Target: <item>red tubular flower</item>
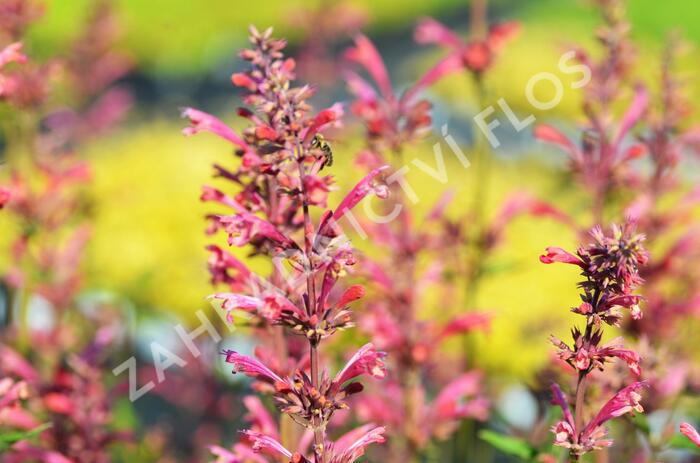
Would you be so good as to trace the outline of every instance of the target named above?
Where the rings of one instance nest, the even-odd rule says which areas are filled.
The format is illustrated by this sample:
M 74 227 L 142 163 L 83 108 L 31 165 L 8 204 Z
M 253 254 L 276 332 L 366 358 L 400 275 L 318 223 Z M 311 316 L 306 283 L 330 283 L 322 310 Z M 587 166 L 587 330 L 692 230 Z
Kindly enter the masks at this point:
M 339 387 L 351 380 L 363 374 L 367 374 L 377 378 L 383 378 L 386 374 L 385 367 L 382 359 L 387 355 L 383 352 L 377 352 L 374 347 L 371 343 L 360 348 L 346 364 L 342 370 L 337 373 L 332 381 Z
M 546 250 L 547 254 L 539 256 L 542 263 L 549 264 L 557 262 L 570 264 L 577 265 L 583 267 L 584 264 L 581 259 L 569 253 L 561 248 L 557 247 L 547 247 Z
M 234 365 L 234 373 L 239 372 L 274 385 L 280 384 L 281 385 L 286 384 L 286 381 L 256 359 L 229 350 L 222 353 L 225 357 L 226 362 Z
M 635 412 L 642 413 L 644 410 L 640 403 L 641 397 L 639 393 L 641 389 L 645 387 L 645 383 L 637 382 L 621 390 L 602 407 L 598 413 L 586 426 L 583 430 L 581 436 L 581 441 L 584 442 L 588 439 L 593 439 L 598 438 L 601 434 L 601 426 L 608 421 L 614 418 L 619 417 L 625 414 Z
M 232 129 L 216 117 L 201 111 L 191 108 L 184 108 L 182 111 L 182 117 L 190 120 L 192 126 L 183 129 L 183 134 L 187 136 L 191 136 L 203 131 L 208 131 L 236 145 L 247 152 L 250 148 Z

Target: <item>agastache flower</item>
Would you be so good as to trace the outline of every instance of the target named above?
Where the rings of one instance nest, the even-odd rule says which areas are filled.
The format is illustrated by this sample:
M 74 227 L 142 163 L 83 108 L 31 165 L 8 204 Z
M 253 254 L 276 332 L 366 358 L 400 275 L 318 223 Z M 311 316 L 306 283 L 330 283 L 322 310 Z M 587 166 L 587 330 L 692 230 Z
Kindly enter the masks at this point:
M 588 422 L 582 430 L 578 428 L 565 396 L 557 384 L 552 384 L 553 403 L 562 409 L 564 419 L 555 424 L 551 429 L 555 436 L 555 445 L 567 448 L 574 455 L 579 456 L 594 450 L 612 446 L 614 442 L 607 437 L 608 430 L 602 426 L 608 421 L 628 413 L 636 412 L 641 413 L 643 409 L 639 402 L 641 398 L 639 391 L 646 385 L 642 383 L 634 383 L 620 391 L 603 406 L 593 419 Z
M 585 392 L 589 374 L 595 369 L 603 371 L 609 358 L 617 358 L 623 360 L 637 377 L 641 374 L 639 353 L 622 347 L 622 340 L 618 338 L 605 345 L 600 345 L 603 334 L 603 323 L 616 325 L 621 317 L 615 308 L 619 306 L 636 307 L 640 297 L 630 294 L 642 281 L 638 269 L 648 261 L 647 253 L 641 245 L 644 236 L 634 234 L 632 225 L 628 223 L 622 229 L 613 225 L 611 236 L 605 235 L 598 226 L 592 230 L 593 243 L 580 247 L 575 256 L 559 248 L 548 248 L 547 255 L 540 258 L 543 263 L 561 262 L 578 266 L 585 279 L 578 285 L 584 291 L 581 296 L 583 303 L 572 311 L 586 318 L 585 332 L 581 332 L 577 327 L 572 330 L 573 343 L 572 347 L 552 336 L 552 342 L 559 350 L 559 357 L 577 370 L 576 409 L 572 414 L 565 396 L 557 384 L 552 385 L 553 403 L 559 406 L 564 413 L 564 419 L 552 427 L 555 444 L 569 449 L 573 461 L 577 461 L 580 456 L 591 451 L 613 445 L 613 441 L 607 438 L 607 430 L 603 426 L 607 421 L 633 411 L 642 412 L 640 391 L 646 384 L 637 382 L 622 389 L 600 409 L 593 419 L 584 425 Z
M 274 354 L 263 346 L 256 350 L 258 360 L 225 349 L 226 361 L 234 365 L 234 371 L 256 378 L 256 390 L 271 394 L 278 409 L 313 434 L 312 458 L 305 457 L 306 449 L 301 447 L 292 452 L 281 445 L 269 425 L 243 433 L 242 447 L 297 463 L 312 461 L 350 463 L 364 453 L 364 447 L 370 443 L 383 441 L 377 431 L 368 431 L 366 436 L 344 448 L 327 439 L 327 426 L 335 411 L 348 408 L 346 398 L 364 389 L 356 379 L 363 374 L 381 378 L 385 375 L 382 353 L 369 344 L 364 346 L 333 379 L 320 364 L 319 346 L 335 332 L 353 326 L 350 305 L 365 295 L 362 286 L 352 286 L 343 291 L 336 290 L 339 281 L 356 261 L 351 245 L 340 229 L 339 221 L 370 193 L 385 198 L 386 192 L 379 178 L 385 168 L 379 167 L 358 183 L 335 209 L 321 211 L 319 223 L 312 222 L 311 207 L 324 207 L 333 181 L 319 172 L 328 165 L 331 148 L 320 142 L 323 131 L 337 124 L 343 112 L 338 104 L 314 114 L 307 101 L 314 91 L 310 86 L 295 87 L 294 60 L 283 56 L 285 41 L 272 38 L 271 28 L 262 33 L 251 27 L 252 48 L 241 52 L 241 57 L 250 63 L 250 70 L 232 75 L 232 83 L 246 92 L 243 101 L 249 107 L 239 109 L 238 114 L 251 124 L 239 135 L 214 116 L 189 108 L 182 113 L 192 122 L 185 135 L 208 130 L 237 146 L 235 154 L 241 161 L 236 170 L 215 165 L 217 175 L 231 182 L 237 188 L 232 195 L 211 187 L 204 188 L 202 200 L 216 202 L 232 209 L 234 214 L 210 215 L 209 234 L 222 230 L 228 235 L 228 245 L 252 249 L 254 253 L 272 260 L 273 270 L 269 278 L 254 275 L 232 255 L 215 246 L 208 247 L 212 255 L 209 265 L 213 281 L 226 284 L 230 291 L 213 294 L 211 298 L 220 302 L 230 321 L 237 310 L 248 314 L 256 329 L 264 333 L 261 339 L 273 338 Z M 300 338 L 306 348 L 298 348 Z M 223 459 L 227 451 L 217 451 Z
M 459 63 L 461 68 L 468 70 L 476 75 L 480 75 L 485 72 L 493 65 L 496 56 L 502 49 L 504 45 L 516 35 L 521 26 L 516 22 L 506 22 L 492 25 L 485 37 L 466 41 L 437 20 L 428 18 L 421 20 L 415 30 L 414 37 L 418 44 L 437 44 L 448 50 L 450 54 L 443 62 L 452 61 Z

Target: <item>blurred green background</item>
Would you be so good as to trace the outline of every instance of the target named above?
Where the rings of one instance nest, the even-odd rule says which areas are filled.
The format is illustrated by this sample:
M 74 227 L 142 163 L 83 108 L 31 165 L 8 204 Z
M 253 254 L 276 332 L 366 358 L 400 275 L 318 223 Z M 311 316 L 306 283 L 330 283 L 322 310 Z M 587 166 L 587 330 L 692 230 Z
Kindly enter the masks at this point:
M 315 31 L 313 22 L 301 28 L 289 20 L 297 14 L 323 6 L 321 2 L 268 0 L 259 2 L 227 1 L 117 0 L 117 13 L 123 29 L 121 47 L 133 57 L 137 67 L 124 81 L 136 92 L 136 105 L 127 122 L 109 137 L 88 147 L 86 154 L 94 163 L 95 181 L 91 193 L 96 224 L 88 252 L 89 287 L 128 296 L 144 318 L 169 312 L 190 321 L 195 311 L 208 306 L 204 298 L 212 291 L 208 283 L 203 215 L 210 209 L 198 200 L 201 185 L 210 183 L 211 163 L 228 159 L 230 148 L 222 141 L 208 134 L 185 140 L 180 131 L 185 124 L 179 117 L 180 106 L 195 106 L 231 121 L 238 102 L 236 90 L 229 83 L 230 74 L 241 67 L 235 53 L 246 44 L 247 25 L 274 26 L 278 36 L 289 37 L 292 55 L 299 42 Z M 547 362 L 546 334 L 562 331 L 569 316 L 567 308 L 575 303 L 575 269 L 554 271 L 538 263 L 537 257 L 546 245 L 572 246 L 575 237 L 563 227 L 547 221 L 522 218 L 508 230 L 506 242 L 489 265 L 490 273 L 476 297 L 476 306 L 496 313 L 492 336 L 479 340 L 481 348 L 477 361 L 485 367 L 518 376 L 527 375 L 534 363 Z M 496 0 L 489 5 L 492 20 L 513 19 L 523 22 L 523 31 L 489 75 L 487 83 L 493 103 L 502 96 L 522 117 L 531 112 L 524 95 L 526 81 L 542 70 L 561 74 L 557 69 L 558 56 L 572 44 L 592 45 L 597 17 L 585 1 L 537 0 Z M 469 8 L 467 1 L 355 0 L 369 19 L 364 29 L 388 60 L 393 80 L 401 87 L 413 82 L 439 55 L 437 49 L 415 45 L 410 35 L 418 17 L 431 15 L 466 33 Z M 498 159 L 487 210 L 495 213 L 500 202 L 515 191 L 527 190 L 575 214 L 587 206 L 557 174 L 563 164 L 563 155 L 532 141 L 529 130 L 518 133 L 505 125 L 497 130 L 505 143 L 493 154 Z M 700 39 L 700 3 L 683 0 L 630 0 L 629 12 L 640 57 L 640 72 L 650 83 L 659 73 L 658 57 L 667 32 L 677 29 L 690 45 L 679 66 L 687 78 L 692 102 L 700 95 L 700 85 L 694 77 L 700 53 L 695 45 Z M 478 112 L 470 82 L 465 75 L 454 75 L 429 92 L 435 104 L 436 128 L 446 122 L 467 153 L 473 128 L 471 117 Z M 47 56 L 69 43 L 84 21 L 90 0 L 51 0 L 43 20 L 31 32 L 30 51 Z M 453 162 L 447 187 L 459 193 L 449 212 L 459 214 L 467 205 L 474 173 Z M 336 148 L 338 182 L 344 191 L 363 174 L 350 163 L 360 145 L 341 142 Z M 409 179 L 421 198 L 416 210 L 425 212 L 444 188 L 423 173 L 413 172 Z M 560 106 L 535 116 L 564 128 L 564 117 L 576 121 L 579 95 L 568 90 Z M 319 101 L 348 100 L 340 77 L 320 93 Z M 410 154 L 433 164 L 432 146 L 437 137 L 430 136 Z M 338 54 L 349 41 L 349 36 L 334 46 Z M 427 312 L 441 309 L 436 302 L 425 308 Z

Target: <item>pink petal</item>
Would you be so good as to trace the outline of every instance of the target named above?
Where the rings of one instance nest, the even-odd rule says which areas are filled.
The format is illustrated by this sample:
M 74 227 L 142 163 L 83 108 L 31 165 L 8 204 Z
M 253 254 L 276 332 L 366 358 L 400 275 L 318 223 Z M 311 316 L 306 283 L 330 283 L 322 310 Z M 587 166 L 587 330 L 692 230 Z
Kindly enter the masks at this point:
M 630 106 L 623 117 L 618 133 L 613 143 L 613 146 L 617 147 L 632 128 L 641 118 L 644 114 L 648 106 L 649 98 L 647 90 L 642 86 L 637 86 L 635 90 L 635 96 Z
M 338 301 L 337 306 L 341 308 L 346 306 L 350 303 L 357 300 L 361 299 L 365 294 L 365 290 L 363 286 L 359 285 L 353 285 L 347 289 Z
M 387 101 L 391 101 L 394 97 L 393 91 L 387 70 L 383 61 L 379 53 L 371 41 L 365 35 L 359 35 L 355 37 L 355 47 L 348 49 L 345 54 L 345 58 L 363 66 L 375 81 Z
M 441 338 L 443 338 L 457 334 L 461 334 L 475 330 L 475 329 L 484 330 L 488 329 L 492 318 L 490 314 L 476 313 L 469 313 L 453 318 L 443 329 L 440 335 Z
M 238 146 L 245 151 L 251 151 L 250 147 L 229 127 L 224 123 L 213 115 L 191 108 L 184 108 L 182 112 L 182 117 L 190 119 L 191 126 L 183 129 L 183 134 L 187 136 L 191 136 L 202 131 L 208 131 L 217 135 L 225 139 Z
M 574 160 L 581 161 L 581 155 L 578 149 L 570 140 L 570 139 L 557 129 L 552 126 L 545 124 L 541 124 L 536 126 L 533 132 L 534 137 L 539 140 L 557 145 L 564 149 L 568 153 L 569 153 Z
M 346 212 L 352 209 L 366 196 L 373 191 L 378 197 L 386 197 L 387 191 L 386 187 L 382 185 L 378 187 L 372 185 L 373 180 L 383 171 L 390 167 L 386 165 L 373 170 L 359 182 L 356 185 L 346 196 L 341 202 L 332 215 L 332 219 L 337 222 Z
M 273 454 L 277 454 L 288 459 L 291 459 L 293 454 L 288 450 L 279 442 L 275 439 L 269 436 L 253 431 L 247 430 L 241 432 L 252 441 L 254 451 L 259 452 L 264 452 Z
M 578 265 L 583 267 L 583 262 L 577 257 L 558 247 L 546 247 L 547 254 L 539 256 L 542 263 L 549 264 L 557 262 Z
M 226 355 L 226 362 L 234 364 L 234 373 L 238 372 L 261 380 L 265 380 L 273 384 L 285 384 L 284 380 L 270 369 L 254 358 L 242 355 L 234 351 L 229 350 L 227 351 L 221 352 Z
M 603 406 L 595 417 L 583 430 L 582 435 L 589 434 L 606 422 L 612 419 L 634 411 L 643 412 L 643 408 L 639 402 L 641 398 L 640 390 L 647 385 L 642 382 L 637 382 L 621 390 Z
M 377 97 L 376 92 L 368 82 L 357 74 L 350 71 L 345 74 L 345 79 L 349 91 L 361 101 L 367 103 L 376 101 Z
M 572 430 L 575 430 L 575 424 L 574 419 L 569 406 L 568 402 L 561 389 L 556 383 L 552 383 L 551 387 L 552 395 L 552 403 L 560 407 L 563 413 L 563 417 L 565 422 L 569 424 Z
M 383 378 L 386 373 L 385 367 L 382 360 L 386 355 L 384 352 L 376 351 L 372 343 L 368 343 L 360 348 L 356 354 L 349 360 L 345 366 L 335 377 L 333 381 L 338 387 L 350 380 L 355 378 L 363 374 L 367 374 L 379 378 Z
M 696 445 L 700 448 L 700 435 L 695 428 L 688 423 L 683 422 L 680 426 L 680 432 L 687 437 Z
M 359 458 L 364 455 L 366 447 L 373 443 L 384 443 L 385 439 L 384 435 L 385 431 L 385 427 L 377 427 L 368 431 L 345 449 L 342 452 L 336 460 L 343 463 L 351 463 L 355 461 Z
M 278 436 L 277 426 L 276 422 L 265 407 L 260 399 L 256 396 L 247 396 L 242 400 L 248 412 L 245 418 L 253 426 L 261 432 L 274 437 Z
M 442 78 L 451 73 L 464 69 L 464 62 L 460 53 L 452 53 L 440 61 L 423 75 L 423 77 L 406 92 L 402 98 L 402 102 L 410 102 L 415 95 L 422 90 L 432 85 Z
M 0 68 L 12 62 L 23 63 L 27 61 L 26 55 L 22 54 L 21 51 L 23 44 L 20 42 L 16 42 L 6 46 L 0 52 Z
M 414 32 L 414 40 L 420 44 L 437 44 L 450 48 L 460 48 L 465 45 L 464 41 L 455 33 L 446 26 L 433 18 L 423 18 L 418 24 Z
M 491 48 L 498 50 L 502 49 L 504 45 L 518 34 L 521 28 L 521 24 L 516 21 L 508 21 L 496 24 L 495 24 L 490 27 L 488 38 L 488 42 Z

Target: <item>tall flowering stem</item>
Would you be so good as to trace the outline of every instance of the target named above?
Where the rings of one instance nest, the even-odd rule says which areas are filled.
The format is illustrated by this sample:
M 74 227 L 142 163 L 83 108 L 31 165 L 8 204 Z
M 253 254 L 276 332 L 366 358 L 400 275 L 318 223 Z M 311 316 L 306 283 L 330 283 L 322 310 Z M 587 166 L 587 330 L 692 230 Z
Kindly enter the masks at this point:
M 313 436 L 313 447 L 308 451 L 308 441 L 303 437 L 297 442 L 280 442 L 275 426 L 255 426 L 243 433 L 242 441 L 230 451 L 214 448 L 218 456 L 229 454 L 242 459 L 254 452 L 264 454 L 273 462 L 280 458 L 294 462 L 349 463 L 360 457 L 369 444 L 384 441 L 384 427 L 366 425 L 335 441 L 329 440 L 327 428 L 335 412 L 348 407 L 346 399 L 364 388 L 357 380 L 362 374 L 380 378 L 385 375 L 383 359 L 385 355 L 370 344 L 363 346 L 333 378 L 322 364 L 322 342 L 337 332 L 352 327 L 352 313 L 349 306 L 365 294 L 362 286 L 351 286 L 341 291 L 337 284 L 355 262 L 352 247 L 338 224 L 368 193 L 385 198 L 388 189 L 377 181 L 385 167 L 377 167 L 355 186 L 333 211 L 326 209 L 327 194 L 333 183 L 333 179 L 320 173 L 331 161 L 319 140 L 320 132 L 337 123 L 343 112 L 338 104 L 313 115 L 307 100 L 314 94 L 310 86 L 294 87 L 294 60 L 283 56 L 285 41 L 272 38 L 270 28 L 262 33 L 251 27 L 250 36 L 253 48 L 241 51 L 241 57 L 250 63 L 250 70 L 232 75 L 233 84 L 246 90 L 245 107 L 237 112 L 251 123 L 242 136 L 213 116 L 187 107 L 182 114 L 193 123 L 184 133 L 189 135 L 203 130 L 213 132 L 234 145 L 241 164 L 233 171 L 216 165 L 217 174 L 237 184 L 238 193 L 231 196 L 210 187 L 205 188 L 203 199 L 216 201 L 234 210 L 232 215 L 210 215 L 210 232 L 224 230 L 230 245 L 251 247 L 255 253 L 271 260 L 278 269 L 267 279 L 255 275 L 232 255 L 216 247 L 209 247 L 213 254 L 210 266 L 214 280 L 227 282 L 232 291 L 212 295 L 232 322 L 236 313 L 245 313 L 253 325 L 278 327 L 306 342 L 306 348 L 287 358 L 275 358 L 260 351 L 252 358 L 231 350 L 223 351 L 234 370 L 254 378 L 256 389 L 270 394 L 280 412 L 288 416 Z M 251 416 L 263 417 L 260 408 L 255 406 Z M 323 208 L 317 220 L 311 208 Z M 294 451 L 287 450 L 287 445 L 294 445 Z
M 629 39 L 630 24 L 625 20 L 625 0 L 596 0 L 603 19 L 603 25 L 597 32 L 597 37 L 603 51 L 601 58 L 595 61 L 584 49 L 575 49 L 577 60 L 590 71 L 590 80 L 583 89 L 584 96 L 582 108 L 585 122 L 579 143 L 572 141 L 557 129 L 547 124 L 537 125 L 533 136 L 545 142 L 555 144 L 569 154 L 570 169 L 579 182 L 590 194 L 593 223 L 602 223 L 613 192 L 625 185 L 637 183 L 630 167 L 631 162 L 646 152 L 639 143 L 628 142 L 627 138 L 631 131 L 642 119 L 648 106 L 648 92 L 640 85 L 635 85 L 632 100 L 628 105 L 620 121 L 614 116 L 615 108 L 626 101 L 634 55 L 634 50 Z
M 392 435 L 388 457 L 410 462 L 419 461 L 436 440 L 449 438 L 463 419 L 487 419 L 489 404 L 482 390 L 482 374 L 476 370 L 463 373 L 451 371 L 442 378 L 436 373 L 447 366 L 439 347 L 449 339 L 470 331 L 487 329 L 491 317 L 483 313 L 457 314 L 445 320 L 422 319 L 420 310 L 427 292 L 439 283 L 443 267 L 440 257 L 446 253 L 446 244 L 436 223 L 443 220 L 451 196 L 448 192 L 423 219 L 417 221 L 410 209 L 410 201 L 398 182 L 389 184 L 392 196 L 382 214 L 392 219 L 363 223 L 362 227 L 385 251 L 380 255 L 364 256 L 361 272 L 370 284 L 370 310 L 361 317 L 360 326 L 381 348 L 389 353 L 391 373 L 384 386 L 362 397 L 357 406 L 360 417 L 386 424 Z M 351 109 L 366 127 L 365 148 L 357 157 L 357 164 L 369 169 L 388 163 L 399 161 L 406 146 L 422 138 L 431 127 L 430 102 L 419 97 L 420 91 L 449 73 L 462 68 L 462 61 L 454 60 L 438 63 L 402 94 L 395 92 L 387 68 L 374 44 L 366 36 L 357 36 L 353 47 L 346 51 L 346 58 L 354 67 L 347 75 L 350 91 L 356 96 Z M 421 264 L 427 256 L 433 263 L 426 268 Z M 361 76 L 360 72 L 365 72 L 369 79 Z
M 506 44 L 516 36 L 521 25 L 513 20 L 489 25 L 487 16 L 488 10 L 488 0 L 476 0 L 471 2 L 470 33 L 467 40 L 432 17 L 421 20 L 415 30 L 414 37 L 419 44 L 436 44 L 447 51 L 447 56 L 440 61 L 439 67 L 452 67 L 465 73 L 473 84 L 476 95 L 476 109 L 478 113 L 488 106 L 489 93 L 486 83 L 486 78 Z M 483 263 L 489 247 L 488 236 L 490 227 L 485 216 L 485 209 L 488 203 L 489 183 L 492 167 L 492 153 L 487 138 L 475 129 L 474 134 L 475 143 L 473 147 L 475 170 L 473 198 L 468 220 L 472 225 L 468 233 L 465 279 L 464 287 L 468 305 L 475 301 L 477 283 L 483 272 Z
M 571 461 L 578 461 L 580 456 L 597 449 L 611 446 L 613 441 L 607 438 L 607 431 L 603 424 L 613 418 L 632 411 L 642 412 L 640 391 L 644 386 L 644 382 L 635 382 L 619 391 L 598 412 L 592 420 L 586 422 L 587 410 L 586 393 L 587 383 L 593 370 L 604 371 L 608 362 L 615 359 L 623 360 L 636 377 L 641 376 L 640 357 L 637 352 L 624 348 L 620 338 L 601 345 L 605 325 L 619 326 L 622 317 L 621 308 L 629 309 L 633 319 L 641 318 L 640 302 L 642 297 L 633 292 L 643 281 L 639 274 L 639 268 L 647 263 L 648 255 L 642 245 L 643 235 L 635 234 L 633 225 L 628 223 L 622 227 L 614 226 L 608 236 L 598 226 L 591 231 L 592 243 L 580 247 L 575 254 L 571 254 L 560 248 L 550 247 L 539 259 L 544 263 L 565 263 L 579 267 L 584 278 L 579 284 L 582 303 L 571 311 L 584 317 L 586 321 L 583 333 L 577 326 L 572 329 L 573 342 L 569 344 L 552 336 L 552 343 L 557 347 L 559 358 L 573 368 L 576 373 L 575 407 L 573 414 L 563 392 L 557 384 L 553 384 L 553 403 L 561 407 L 564 417 L 551 429 L 555 436 L 554 444 L 569 449 Z
M 590 199 L 590 220 L 599 224 L 606 217 L 627 217 L 635 222 L 638 230 L 649 237 L 647 244 L 656 257 L 640 271 L 645 280 L 646 308 L 644 318 L 634 318 L 622 324 L 623 332 L 647 358 L 645 376 L 652 391 L 644 407 L 650 411 L 678 407 L 682 393 L 696 388 L 692 349 L 679 333 L 694 318 L 700 299 L 697 274 L 692 263 L 700 256 L 700 234 L 693 219 L 700 197 L 697 187 L 689 188 L 682 172 L 685 162 L 700 151 L 700 129 L 689 124 L 691 107 L 684 97 L 681 80 L 675 74 L 674 65 L 682 45 L 676 36 L 672 35 L 662 53 L 655 93 L 639 84 L 632 73 L 635 55 L 629 36 L 630 26 L 625 19 L 625 2 L 621 0 L 597 0 L 596 4 L 604 20 L 596 34 L 603 52 L 600 59 L 594 59 L 584 50 L 576 49 L 578 60 L 590 70 L 591 81 L 583 90 L 583 114 L 585 122 L 579 140 L 571 139 L 552 126 L 539 124 L 534 133 L 538 139 L 558 146 L 569 155 L 569 169 Z M 653 461 L 667 443 L 642 427 L 634 426 L 647 441 L 646 457 Z M 613 375 L 606 379 L 613 388 L 621 380 Z M 586 225 L 573 227 L 581 234 L 591 225 L 589 220 Z M 672 432 L 672 427 L 669 421 L 664 432 Z M 616 116 L 617 109 L 622 109 L 620 118 Z

